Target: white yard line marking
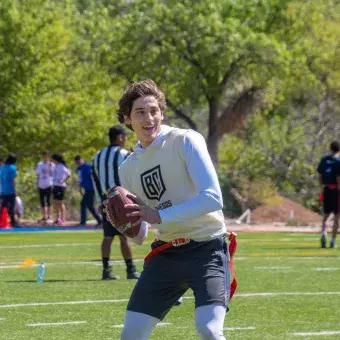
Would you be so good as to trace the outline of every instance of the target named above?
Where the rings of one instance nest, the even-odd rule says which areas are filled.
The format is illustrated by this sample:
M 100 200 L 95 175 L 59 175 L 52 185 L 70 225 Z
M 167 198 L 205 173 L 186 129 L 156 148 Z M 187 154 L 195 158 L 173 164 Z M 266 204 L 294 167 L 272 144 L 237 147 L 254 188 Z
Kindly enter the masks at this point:
M 5 320 L 5 318 L 0 318 L 0 322 L 1 321 Z
M 291 267 L 289 266 L 267 266 L 269 267 L 263 266 L 258 266 L 254 267 L 254 269 L 258 269 L 271 270 L 279 270 L 283 269 L 284 270 L 291 269 Z
M 128 299 L 114 299 L 112 300 L 92 300 L 76 301 L 56 302 L 40 302 L 36 303 L 16 304 L 0 305 L 0 308 L 10 308 L 23 307 L 40 306 L 61 305 L 74 305 L 83 304 L 104 303 L 113 303 L 128 302 Z
M 26 307 L 39 306 L 62 305 L 75 305 L 82 304 L 105 303 L 115 303 L 128 302 L 129 299 L 124 299 L 99 300 L 68 301 L 60 302 L 46 302 L 28 303 L 12 304 L 0 305 L 0 308 L 9 308 Z M 251 293 L 243 293 L 235 294 L 235 297 L 245 297 L 266 296 L 288 296 L 303 295 L 307 296 L 328 295 L 340 295 L 340 291 L 336 292 L 273 292 Z M 194 296 L 187 296 L 183 299 L 194 299 Z
M 88 322 L 86 321 L 66 321 L 68 322 L 64 322 L 48 323 L 33 323 L 25 325 L 27 326 L 34 327 L 41 326 L 45 326 L 66 325 L 83 324 Z
M 317 256 L 313 257 L 314 256 L 303 257 L 305 256 L 300 256 L 295 256 L 249 256 L 245 256 L 239 257 L 235 256 L 234 261 L 241 260 L 252 260 L 256 259 L 261 258 L 261 260 L 297 260 L 303 262 L 301 261 L 310 260 L 314 260 L 327 259 L 327 261 L 331 260 L 335 260 L 338 261 L 338 257 Z
M 171 323 L 163 323 L 161 322 L 159 323 L 155 326 L 160 326 L 160 327 L 164 326 L 168 326 L 173 324 Z M 123 328 L 124 326 L 124 324 L 116 324 L 118 325 L 113 325 L 112 328 Z
M 84 246 L 95 245 L 99 245 L 99 243 L 67 243 L 65 244 L 40 244 L 22 245 L 3 246 L 0 246 L 0 249 L 8 249 L 27 248 L 34 248 L 53 247 L 57 247 Z
M 335 271 L 340 270 L 340 268 L 314 268 L 311 270 L 320 271 Z
M 73 266 L 83 265 L 102 266 L 102 263 L 99 261 L 96 262 L 92 261 L 79 261 L 75 262 L 45 262 L 45 265 L 49 267 L 52 266 L 70 266 L 75 265 Z M 23 264 L 23 262 L 8 262 L 12 264 L 10 265 L 4 265 L 0 264 L 0 269 L 17 268 L 21 264 Z M 125 261 L 121 260 L 112 260 L 114 261 L 110 261 L 110 265 L 125 265 Z M 142 262 L 145 260 L 141 259 L 135 259 L 134 262 Z M 30 265 L 30 267 L 37 267 L 39 266 L 38 262 L 37 264 Z
M 340 292 L 265 292 L 261 293 L 245 293 L 235 294 L 235 297 L 246 297 L 265 296 L 288 296 L 303 295 L 307 296 L 324 295 L 340 295 Z
M 293 333 L 293 335 L 298 336 L 324 336 L 340 334 L 340 331 L 323 331 L 319 332 L 299 332 Z
M 223 330 L 231 331 L 238 330 L 254 330 L 257 328 L 255 327 L 224 327 Z

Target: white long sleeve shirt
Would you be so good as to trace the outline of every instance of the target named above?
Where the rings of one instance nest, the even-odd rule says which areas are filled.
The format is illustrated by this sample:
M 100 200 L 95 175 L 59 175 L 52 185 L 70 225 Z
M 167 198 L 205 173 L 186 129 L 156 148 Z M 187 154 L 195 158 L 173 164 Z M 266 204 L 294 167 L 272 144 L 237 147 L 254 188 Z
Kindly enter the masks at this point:
M 141 198 L 150 206 L 158 210 L 163 223 L 152 226 L 159 230 L 159 238 L 165 241 L 169 241 L 179 237 L 184 237 L 196 240 L 206 240 L 220 236 L 226 231 L 223 214 L 221 210 L 223 205 L 221 192 L 216 172 L 210 158 L 204 138 L 197 132 L 190 130 L 177 129 L 162 125 L 161 131 L 149 147 L 144 149 L 138 144 L 135 151 L 122 165 L 120 169 L 120 178 L 124 187 Z

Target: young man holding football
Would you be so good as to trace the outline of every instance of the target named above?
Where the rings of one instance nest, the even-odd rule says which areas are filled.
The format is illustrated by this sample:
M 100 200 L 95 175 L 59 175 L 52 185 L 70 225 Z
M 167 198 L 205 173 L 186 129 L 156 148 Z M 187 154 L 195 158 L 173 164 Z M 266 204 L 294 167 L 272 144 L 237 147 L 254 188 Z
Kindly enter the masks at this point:
M 166 105 L 164 94 L 152 80 L 145 80 L 130 86 L 119 101 L 118 119 L 135 132 L 139 140 L 135 150 L 122 165 L 119 171 L 123 187 L 135 195 L 136 202 L 125 206 L 136 210 L 126 215 L 140 217 L 133 225 L 143 222 L 138 236 L 133 240 L 137 243 L 142 243 L 147 234 L 147 223 L 158 229 L 158 240 L 151 245 L 153 250 L 147 257 L 142 274 L 133 291 L 128 304 L 124 326 L 121 337 L 122 340 L 148 339 L 153 329 L 165 316 L 175 303 L 191 287 L 195 297 L 195 323 L 200 339 L 225 339 L 223 335 L 223 325 L 229 298 L 229 277 L 227 244 L 225 238 L 226 229 L 222 212 L 222 197 L 217 175 L 209 155 L 203 136 L 192 130 L 177 129 L 162 124 Z

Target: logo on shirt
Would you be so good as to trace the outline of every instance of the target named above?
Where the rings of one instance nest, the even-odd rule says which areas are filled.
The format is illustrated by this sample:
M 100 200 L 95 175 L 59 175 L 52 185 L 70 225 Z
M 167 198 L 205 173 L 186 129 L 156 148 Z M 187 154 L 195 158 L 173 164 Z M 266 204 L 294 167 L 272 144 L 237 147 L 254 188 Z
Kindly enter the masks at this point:
M 143 190 L 146 196 L 149 200 L 157 200 L 159 201 L 165 192 L 166 190 L 162 176 L 161 171 L 160 165 L 159 165 L 149 170 L 148 170 L 141 174 L 141 179 Z

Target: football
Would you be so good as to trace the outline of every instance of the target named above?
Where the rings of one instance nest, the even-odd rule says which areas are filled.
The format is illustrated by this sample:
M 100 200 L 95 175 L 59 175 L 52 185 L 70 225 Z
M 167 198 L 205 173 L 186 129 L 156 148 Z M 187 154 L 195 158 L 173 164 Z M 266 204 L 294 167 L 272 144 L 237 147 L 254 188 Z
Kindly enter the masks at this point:
M 132 194 L 124 188 L 119 186 L 116 186 L 108 190 L 108 202 L 106 206 L 106 215 L 108 220 L 119 232 L 128 237 L 133 238 L 137 236 L 139 232 L 140 228 L 140 224 L 136 226 L 132 226 L 132 223 L 136 222 L 139 218 L 138 216 L 134 217 L 127 217 L 126 214 L 127 213 L 135 210 L 132 209 L 126 209 L 123 205 L 137 203 L 132 198 L 128 197 L 128 194 Z

